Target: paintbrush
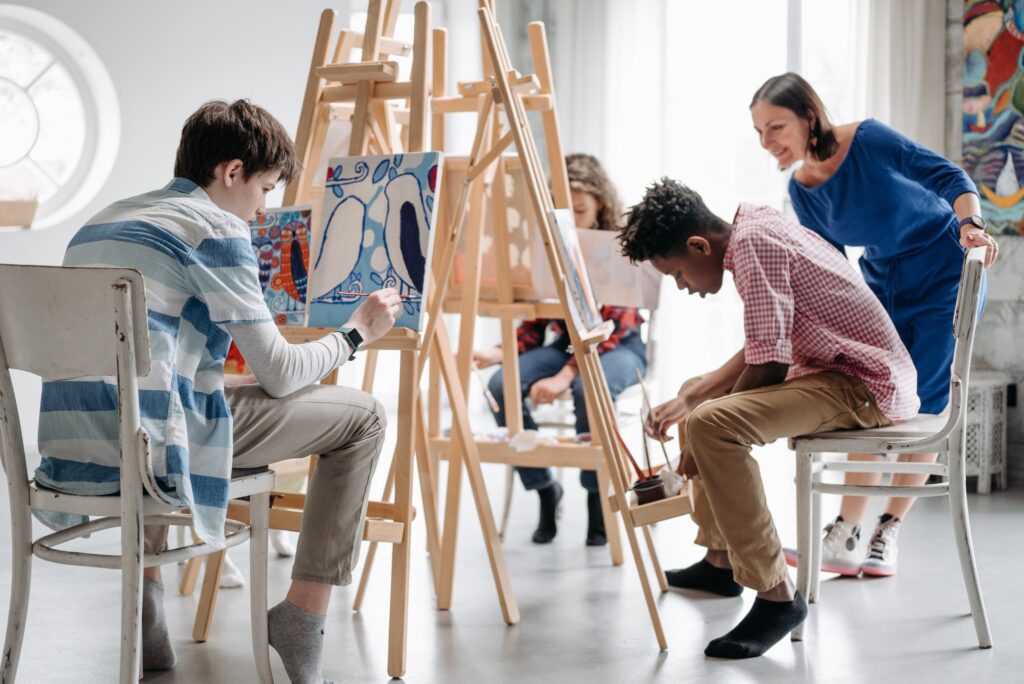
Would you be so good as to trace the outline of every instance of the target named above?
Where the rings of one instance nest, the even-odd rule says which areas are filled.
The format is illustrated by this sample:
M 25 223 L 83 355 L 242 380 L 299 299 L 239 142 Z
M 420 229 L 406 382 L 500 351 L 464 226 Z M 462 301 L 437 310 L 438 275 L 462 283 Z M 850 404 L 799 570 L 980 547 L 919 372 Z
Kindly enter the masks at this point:
M 650 400 L 649 392 L 643 377 L 639 369 L 635 369 L 642 393 L 643 401 L 647 408 L 648 421 L 652 408 Z M 668 469 L 673 470 L 664 443 L 659 438 L 658 442 L 661 448 Z M 647 436 L 645 430 L 643 435 L 645 450 L 647 447 Z
M 370 296 L 373 292 L 342 291 L 333 293 L 335 296 L 346 296 L 365 297 Z M 401 299 L 421 301 L 422 296 L 418 294 L 414 295 L 405 294 L 407 295 L 398 295 Z
M 498 414 L 501 410 L 499 405 L 481 374 L 479 369 L 475 362 L 471 364 L 471 368 L 477 380 L 483 389 L 484 394 L 493 413 Z

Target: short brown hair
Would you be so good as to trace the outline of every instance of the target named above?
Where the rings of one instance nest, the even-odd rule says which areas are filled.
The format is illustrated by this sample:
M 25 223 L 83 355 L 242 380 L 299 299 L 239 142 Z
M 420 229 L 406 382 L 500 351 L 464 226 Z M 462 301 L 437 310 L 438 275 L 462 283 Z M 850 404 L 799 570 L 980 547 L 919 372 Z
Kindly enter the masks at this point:
M 809 149 L 813 157 L 819 161 L 823 161 L 835 154 L 839 147 L 832 124 L 821 100 L 809 83 L 798 74 L 790 72 L 770 78 L 755 92 L 750 104 L 750 108 L 759 101 L 766 101 L 773 105 L 783 107 L 793 112 L 799 117 L 809 119 L 812 114 L 815 120 L 809 135 Z
M 238 159 L 243 163 L 243 176 L 247 180 L 254 174 L 272 170 L 280 170 L 282 180 L 287 183 L 298 173 L 300 166 L 292 140 L 279 122 L 264 109 L 246 100 L 237 100 L 231 103 L 221 100 L 204 103 L 184 124 L 175 162 L 174 176 L 191 180 L 201 186 L 207 186 L 214 178 L 214 169 L 222 162 Z
M 601 207 L 597 215 L 597 230 L 619 230 L 623 211 L 617 192 L 605 170 L 597 158 L 588 154 L 575 153 L 566 156 L 567 172 L 570 190 L 586 192 L 595 198 Z

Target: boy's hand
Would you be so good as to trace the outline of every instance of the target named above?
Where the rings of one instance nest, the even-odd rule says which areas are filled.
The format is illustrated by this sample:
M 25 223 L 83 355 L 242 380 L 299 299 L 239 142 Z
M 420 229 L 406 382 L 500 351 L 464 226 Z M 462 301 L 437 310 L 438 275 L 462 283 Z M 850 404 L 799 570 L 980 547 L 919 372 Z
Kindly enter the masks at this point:
M 570 376 L 566 373 L 561 372 L 553 376 L 538 381 L 531 386 L 529 395 L 532 401 L 538 405 L 551 403 L 560 395 L 571 386 L 574 376 Z
M 477 368 L 482 369 L 501 363 L 503 359 L 503 355 L 501 347 L 496 346 L 492 348 L 481 350 L 474 350 L 472 354 L 472 359 Z
M 366 299 L 356 310 L 348 321 L 347 326 L 356 328 L 362 337 L 364 345 L 378 339 L 390 330 L 393 326 L 402 306 L 401 298 L 396 290 L 391 288 L 385 288 L 370 294 Z
M 662 442 L 671 441 L 672 437 L 667 432 L 669 428 L 684 421 L 692 411 L 694 407 L 688 395 L 684 393 L 652 409 L 645 424 L 645 431 L 649 436 Z

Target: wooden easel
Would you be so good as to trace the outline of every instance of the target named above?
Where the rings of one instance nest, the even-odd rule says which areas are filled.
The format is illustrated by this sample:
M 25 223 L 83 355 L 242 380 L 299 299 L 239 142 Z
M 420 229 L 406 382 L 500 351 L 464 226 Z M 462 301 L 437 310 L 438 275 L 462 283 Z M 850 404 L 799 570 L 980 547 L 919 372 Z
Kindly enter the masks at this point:
M 452 263 L 452 256 L 465 220 L 474 182 L 483 182 L 482 166 L 495 161 L 501 166 L 503 150 L 514 143 L 526 180 L 532 204 L 560 301 L 552 305 L 514 302 L 507 271 L 499 277 L 498 302 L 479 304 L 479 233 L 467 235 L 466 283 L 458 310 L 463 316 L 459 345 L 463 388 L 466 384 L 472 344 L 472 321 L 481 313 L 501 318 L 506 377 L 519 377 L 513 319 L 520 317 L 557 317 L 565 320 L 584 385 L 594 445 L 601 453 L 613 494 L 607 501 L 608 508 L 621 514 L 660 650 L 668 650 L 635 528 L 642 528 L 661 591 L 668 590 L 647 525 L 692 512 L 692 498 L 688 489 L 679 495 L 641 507 L 630 503 L 626 494 L 633 477 L 626 465 L 628 455 L 617 429 L 615 411 L 595 346 L 610 334 L 604 325 L 592 331 L 576 330 L 569 311 L 569 296 L 565 285 L 567 266 L 555 245 L 552 211 L 559 205 L 569 207 L 568 180 L 558 139 L 550 70 L 542 24 L 531 24 L 530 34 L 538 76 L 520 76 L 510 65 L 503 39 L 493 15 L 493 0 L 480 0 L 479 16 L 486 50 L 485 71 L 490 70 L 488 81 L 459 89 L 464 97 L 475 95 L 481 115 L 460 198 L 453 210 L 453 230 L 437 291 L 443 296 Z M 519 465 L 552 465 L 557 459 L 569 466 L 596 467 L 592 455 L 576 445 L 546 446 L 528 454 L 519 454 L 503 443 L 478 443 L 483 460 Z M 450 471 L 443 544 L 442 583 L 451 586 L 455 542 L 454 529 L 447 526 L 458 509 L 458 488 L 453 486 L 453 470 L 457 470 L 457 452 L 447 451 L 454 443 L 437 435 L 430 440 L 433 448 L 449 453 Z M 540 110 L 544 119 L 554 197 L 547 190 L 539 155 L 525 115 L 529 106 Z M 518 383 L 505 381 L 505 407 L 510 433 L 522 428 Z M 483 114 L 491 115 L 493 107 L 503 110 L 509 131 L 502 134 L 498 125 L 488 123 Z M 464 104 L 434 101 L 435 121 L 440 110 L 458 111 Z M 494 226 L 499 249 L 507 250 L 507 235 L 502 238 L 503 219 Z M 504 191 L 493 192 L 499 211 L 503 209 Z M 482 143 L 485 138 L 491 138 L 491 148 L 484 152 Z M 544 89 L 537 95 L 527 94 L 539 86 Z M 503 174 L 497 173 L 498 191 Z M 431 426 L 437 425 L 432 413 Z

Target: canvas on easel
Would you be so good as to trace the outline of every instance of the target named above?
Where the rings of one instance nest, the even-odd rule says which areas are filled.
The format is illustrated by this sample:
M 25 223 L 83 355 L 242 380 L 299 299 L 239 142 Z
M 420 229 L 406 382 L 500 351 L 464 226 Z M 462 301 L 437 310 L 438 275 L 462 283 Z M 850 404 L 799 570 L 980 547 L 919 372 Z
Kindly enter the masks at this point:
M 658 307 L 663 276 L 648 262 L 634 264 L 621 254 L 617 232 L 591 229 L 578 229 L 576 232 L 596 299 L 603 306 L 638 306 L 652 311 Z
M 565 284 L 569 294 L 568 307 L 577 329 L 581 331 L 592 331 L 603 323 L 577 235 L 577 231 L 571 209 L 554 209 L 551 213 L 551 222 L 558 228 L 553 233 L 555 245 L 561 255 L 566 271 L 566 279 Z
M 508 244 L 508 284 L 512 289 L 514 299 L 521 301 L 539 299 L 536 282 L 539 273 L 547 273 L 542 244 L 538 247 L 541 238 L 534 222 L 521 167 L 517 157 L 505 156 L 504 163 L 506 170 L 504 187 L 505 223 L 500 228 L 506 232 Z M 495 231 L 499 228 L 494 221 L 486 221 L 481 237 L 480 298 L 486 300 L 496 300 L 499 287 L 499 251 Z M 447 157 L 445 193 L 449 208 L 456 205 L 460 188 L 466 177 L 466 157 Z M 455 292 L 460 292 L 466 276 L 466 240 L 464 235 L 457 248 L 449 290 Z M 552 282 L 548 299 L 557 297 Z M 488 197 L 487 202 L 494 202 L 494 198 Z
M 322 227 L 317 231 L 311 258 L 312 275 L 308 324 L 311 328 L 343 325 L 362 303 L 366 294 L 385 288 L 396 288 L 403 299 L 403 309 L 395 325 L 419 331 L 422 327 L 423 296 L 429 279 L 432 238 L 436 212 L 435 194 L 440 180 L 442 155 L 436 152 L 332 158 L 326 172 Z
M 259 280 L 267 304 L 277 325 L 303 325 L 305 321 L 309 263 L 309 251 L 308 246 L 311 229 L 312 205 L 269 209 L 250 223 L 252 247 L 257 260 Z

